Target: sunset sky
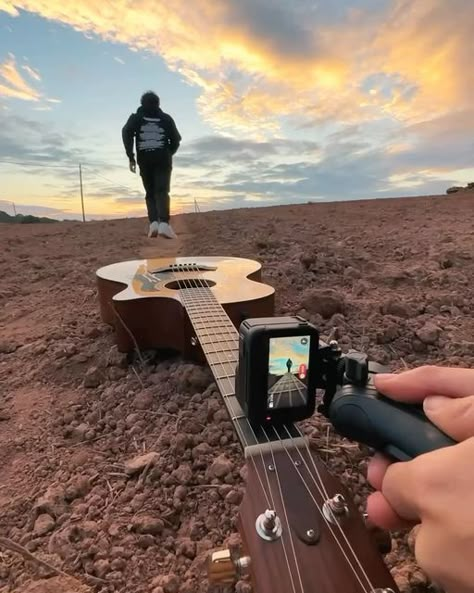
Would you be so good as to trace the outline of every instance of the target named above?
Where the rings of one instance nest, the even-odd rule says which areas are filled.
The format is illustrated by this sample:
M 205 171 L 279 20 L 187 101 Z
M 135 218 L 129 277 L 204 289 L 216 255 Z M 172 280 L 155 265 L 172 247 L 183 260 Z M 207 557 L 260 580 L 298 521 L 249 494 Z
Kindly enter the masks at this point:
M 287 373 L 287 362 L 289 358 L 293 362 L 292 372 L 297 373 L 300 365 L 303 364 L 307 367 L 309 366 L 309 350 L 310 346 L 309 339 L 303 340 L 301 336 L 293 337 L 282 337 L 270 339 L 269 348 L 269 373 L 276 375 L 282 375 Z
M 160 95 L 163 109 L 173 116 L 184 140 L 175 160 L 172 184 L 173 212 L 192 210 L 195 197 L 202 209 L 443 193 L 448 186 L 474 181 L 474 0 L 137 0 L 0 0 L 0 209 L 12 213 L 12 200 L 19 212 L 41 214 L 59 218 L 79 218 L 78 163 L 83 163 L 86 214 L 91 218 L 146 215 L 140 179 L 129 172 L 121 141 L 121 126 L 138 106 L 141 93 L 152 88 Z

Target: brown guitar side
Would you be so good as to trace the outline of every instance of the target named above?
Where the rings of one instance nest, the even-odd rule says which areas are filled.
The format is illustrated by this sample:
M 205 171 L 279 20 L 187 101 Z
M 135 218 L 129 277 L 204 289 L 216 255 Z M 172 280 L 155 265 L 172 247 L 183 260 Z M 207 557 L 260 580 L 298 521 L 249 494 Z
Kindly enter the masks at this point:
M 208 281 L 211 291 L 237 329 L 245 317 L 265 317 L 274 315 L 274 288 L 261 283 L 261 264 L 252 260 L 237 258 L 213 257 L 186 258 L 182 257 L 122 262 L 99 269 L 96 274 L 101 316 L 102 320 L 114 327 L 118 351 L 131 352 L 136 346 L 141 349 L 169 349 L 177 351 L 187 358 L 203 363 L 205 358 L 200 347 L 192 344 L 194 332 L 188 315 L 180 299 L 179 292 L 176 288 L 177 280 L 200 283 Z M 162 269 L 168 266 L 192 263 L 200 264 L 215 268 L 197 273 L 176 271 L 160 274 L 160 280 L 154 287 L 143 290 L 137 279 L 153 270 Z

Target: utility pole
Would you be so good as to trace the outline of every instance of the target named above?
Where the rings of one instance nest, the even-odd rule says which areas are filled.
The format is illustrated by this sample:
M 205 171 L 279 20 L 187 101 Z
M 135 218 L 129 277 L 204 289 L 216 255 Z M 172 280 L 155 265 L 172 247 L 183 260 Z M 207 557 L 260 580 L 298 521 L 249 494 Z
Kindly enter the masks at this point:
M 85 222 L 84 200 L 83 194 L 83 190 L 82 171 L 82 167 L 80 163 L 79 165 L 79 172 L 80 186 L 81 202 L 82 210 L 82 214 L 83 222 Z

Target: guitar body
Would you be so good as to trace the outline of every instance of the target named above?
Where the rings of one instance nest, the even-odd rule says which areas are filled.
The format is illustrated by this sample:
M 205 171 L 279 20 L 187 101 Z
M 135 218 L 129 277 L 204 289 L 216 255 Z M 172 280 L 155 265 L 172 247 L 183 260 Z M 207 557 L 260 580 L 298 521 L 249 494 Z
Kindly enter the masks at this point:
M 201 287 L 208 287 L 237 329 L 246 317 L 268 317 L 274 314 L 274 288 L 261 283 L 261 265 L 253 260 L 228 257 L 181 257 L 126 261 L 99 268 L 96 273 L 101 315 L 102 320 L 114 327 L 118 351 L 129 352 L 135 349 L 168 349 L 177 351 L 186 358 L 205 363 L 205 358 L 199 344 L 193 344 L 194 330 L 180 294 L 180 288 L 185 287 L 199 296 Z M 206 303 L 201 303 L 197 297 L 196 302 L 202 309 L 202 318 L 206 319 Z

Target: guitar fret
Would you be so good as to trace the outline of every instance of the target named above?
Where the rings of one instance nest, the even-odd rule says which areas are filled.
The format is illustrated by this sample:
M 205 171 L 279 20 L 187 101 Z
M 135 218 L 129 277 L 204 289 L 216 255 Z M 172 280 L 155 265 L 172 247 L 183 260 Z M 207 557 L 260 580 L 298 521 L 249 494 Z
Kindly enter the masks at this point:
M 216 317 L 218 316 L 227 320 L 229 318 L 223 313 L 222 309 L 212 309 L 214 308 L 209 309 L 201 307 L 195 308 L 190 307 L 186 307 L 186 311 L 187 310 L 191 317 Z
M 198 336 L 200 341 L 201 345 L 220 344 L 226 343 L 231 345 L 231 347 L 236 345 L 237 341 L 232 334 L 228 334 L 228 337 L 221 333 L 221 334 Z
M 234 349 L 221 352 L 209 352 L 209 353 L 205 351 L 206 357 L 211 368 L 212 368 L 223 363 L 232 363 L 237 364 L 238 360 L 238 357 Z
M 236 365 L 231 363 L 225 362 L 219 363 L 210 365 L 216 379 L 233 378 L 235 377 Z
M 214 344 L 226 344 L 228 345 L 227 349 L 234 349 L 237 345 L 237 341 L 232 334 L 225 334 L 221 332 L 210 332 L 203 335 L 198 334 L 199 340 L 202 346 Z
M 207 321 L 199 321 L 193 322 L 193 325 L 195 329 L 226 329 L 224 330 L 230 333 L 236 333 L 229 327 L 225 327 L 222 323 L 222 322 L 211 320 Z
M 236 369 L 236 364 L 237 360 L 235 359 L 230 361 L 227 359 L 222 359 L 215 362 L 209 363 L 211 370 L 217 372 L 224 372 L 228 375 L 233 373 Z
M 221 391 L 221 395 L 223 398 L 224 399 L 228 398 L 232 396 L 235 396 L 234 388 L 233 387 L 228 391 L 221 387 L 220 389 Z
M 221 379 L 216 379 L 219 386 L 221 392 L 223 396 L 228 396 L 235 395 L 235 382 L 234 377 L 226 377 Z
M 184 298 L 182 300 L 187 306 L 200 309 L 205 308 L 209 309 L 210 308 L 217 310 L 222 311 L 222 305 L 215 301 L 210 300 L 206 301 L 205 299 L 199 298 L 194 298 L 190 299 Z
M 237 332 L 234 326 L 225 324 L 225 323 L 217 321 L 213 319 L 209 318 L 208 320 L 192 320 L 192 324 L 196 331 L 204 331 L 210 328 L 217 329 L 221 329 L 233 334 L 237 335 Z
M 212 340 L 211 342 L 201 343 L 202 348 L 206 354 L 234 353 L 237 349 L 237 343 L 235 343 L 231 340 L 227 340 L 219 342 L 216 340 Z
M 204 308 L 209 309 L 213 309 L 217 311 L 222 311 L 223 309 L 222 305 L 216 301 L 208 300 L 204 298 L 198 297 L 200 298 L 187 299 L 185 298 L 181 300 L 189 307 L 202 309 Z

